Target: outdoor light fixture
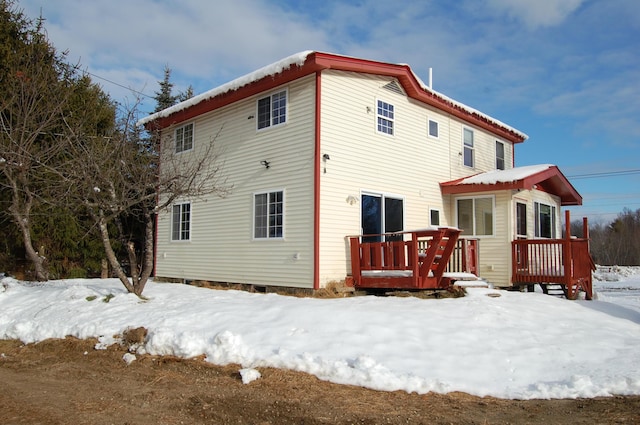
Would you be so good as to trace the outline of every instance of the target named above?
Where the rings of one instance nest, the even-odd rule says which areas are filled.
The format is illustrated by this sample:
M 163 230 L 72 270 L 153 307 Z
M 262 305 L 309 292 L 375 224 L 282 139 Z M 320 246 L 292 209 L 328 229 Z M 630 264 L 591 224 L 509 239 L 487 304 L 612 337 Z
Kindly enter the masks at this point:
M 271 168 L 270 167 L 270 162 L 265 160 L 261 161 L 260 164 L 264 166 L 267 169 Z
M 327 153 L 323 154 L 323 160 L 325 161 L 330 160 L 330 158 L 329 154 L 325 154 Z

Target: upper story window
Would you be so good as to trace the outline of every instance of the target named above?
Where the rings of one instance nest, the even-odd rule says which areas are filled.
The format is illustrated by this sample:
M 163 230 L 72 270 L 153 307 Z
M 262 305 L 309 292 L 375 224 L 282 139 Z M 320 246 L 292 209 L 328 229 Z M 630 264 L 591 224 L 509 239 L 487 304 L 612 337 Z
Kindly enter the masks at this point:
M 172 210 L 172 225 L 171 240 L 176 241 L 181 241 L 190 240 L 191 218 L 191 203 L 181 203 L 173 205 Z
M 185 151 L 191 150 L 193 147 L 194 125 L 193 123 L 190 123 L 177 128 L 176 127 L 175 134 L 175 152 L 178 153 Z
M 431 119 L 429 119 L 428 122 L 428 133 L 429 137 L 436 138 L 440 137 L 439 136 L 439 126 L 438 122 Z
M 474 198 L 465 198 L 457 199 L 456 203 L 457 209 L 457 226 L 464 231 L 464 234 L 468 236 L 489 236 L 494 235 L 494 197 L 476 197 Z
M 505 144 L 499 141 L 496 141 L 496 169 L 500 170 L 504 170 L 505 168 Z
M 286 123 L 287 97 L 287 91 L 284 90 L 259 99 L 257 105 L 257 128 L 261 129 Z
M 535 237 L 546 238 L 556 238 L 556 207 L 537 202 L 534 203 L 535 227 Z
M 473 130 L 464 127 L 463 132 L 463 164 L 468 167 L 472 167 L 473 168 L 475 164 L 474 159 L 474 134 Z
M 385 134 L 394 135 L 394 107 L 393 105 L 380 100 L 377 100 L 377 131 Z
M 254 194 L 254 238 L 259 239 L 283 238 L 284 196 L 284 191 L 275 191 Z

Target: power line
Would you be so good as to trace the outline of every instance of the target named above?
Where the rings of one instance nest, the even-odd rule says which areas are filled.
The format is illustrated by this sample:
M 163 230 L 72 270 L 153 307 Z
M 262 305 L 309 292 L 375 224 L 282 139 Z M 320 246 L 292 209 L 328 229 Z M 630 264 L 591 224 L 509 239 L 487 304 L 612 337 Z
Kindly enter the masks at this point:
M 640 169 L 633 169 L 629 170 L 625 170 L 606 172 L 597 173 L 579 174 L 580 175 L 567 176 L 568 178 L 577 179 L 589 178 L 604 177 L 609 177 L 624 176 L 629 175 L 640 174 Z
M 137 90 L 131 88 L 119 83 L 113 81 L 95 74 L 85 70 L 82 70 L 83 73 L 90 75 L 94 77 L 105 81 L 109 83 L 128 90 L 132 92 L 140 95 L 150 99 L 154 99 L 154 97 L 146 94 Z

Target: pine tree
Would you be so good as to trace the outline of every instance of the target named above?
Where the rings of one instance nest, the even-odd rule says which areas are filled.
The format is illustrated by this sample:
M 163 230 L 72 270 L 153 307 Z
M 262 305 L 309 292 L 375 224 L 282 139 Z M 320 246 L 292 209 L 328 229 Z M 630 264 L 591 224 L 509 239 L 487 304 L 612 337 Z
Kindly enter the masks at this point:
M 180 96 L 174 96 L 172 93 L 174 84 L 170 81 L 171 77 L 171 69 L 165 64 L 164 73 L 164 77 L 163 81 L 157 81 L 160 87 L 160 91 L 155 92 L 156 96 L 154 98 L 157 104 L 154 112 L 158 112 L 172 106 L 176 104 Z

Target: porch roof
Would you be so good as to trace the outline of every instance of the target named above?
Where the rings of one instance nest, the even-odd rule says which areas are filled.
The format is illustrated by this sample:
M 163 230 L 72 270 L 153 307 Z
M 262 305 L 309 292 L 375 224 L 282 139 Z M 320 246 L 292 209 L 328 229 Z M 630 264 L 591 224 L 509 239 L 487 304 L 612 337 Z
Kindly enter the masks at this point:
M 507 170 L 496 170 L 458 179 L 440 183 L 442 194 L 459 194 L 477 192 L 485 192 L 503 190 L 529 190 L 534 189 L 543 191 L 560 197 L 562 206 L 582 205 L 582 197 L 562 173 L 557 166 L 550 164 L 537 165 L 518 167 Z

